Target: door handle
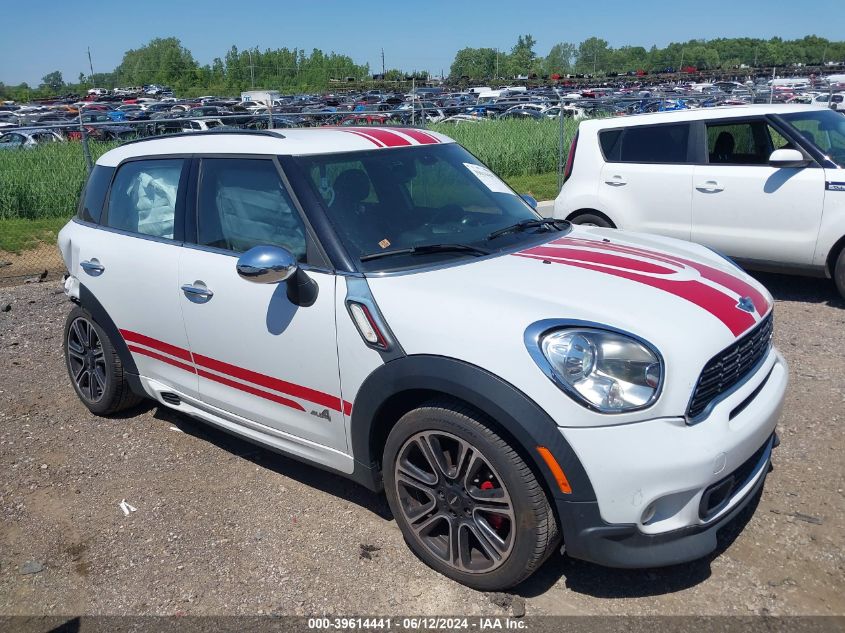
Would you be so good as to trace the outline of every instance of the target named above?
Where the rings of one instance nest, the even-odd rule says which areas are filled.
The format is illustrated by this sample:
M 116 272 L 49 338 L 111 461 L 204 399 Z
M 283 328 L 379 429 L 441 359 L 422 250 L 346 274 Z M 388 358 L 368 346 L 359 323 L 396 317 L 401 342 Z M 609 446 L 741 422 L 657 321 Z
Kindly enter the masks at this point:
M 81 267 L 88 275 L 93 276 L 99 276 L 105 271 L 105 267 L 95 258 L 90 259 L 92 260 L 86 260 L 79 263 Z
M 203 300 L 208 301 L 213 297 L 214 293 L 201 282 L 194 282 L 194 284 L 185 284 L 181 286 L 181 289 L 189 299 Z
M 612 186 L 623 186 L 627 184 L 626 180 L 620 175 L 614 175 L 609 180 L 605 180 L 605 184 Z
M 713 180 L 709 180 L 697 185 L 696 184 L 696 189 L 702 192 L 707 193 L 714 193 L 723 191 L 724 189 L 718 181 Z

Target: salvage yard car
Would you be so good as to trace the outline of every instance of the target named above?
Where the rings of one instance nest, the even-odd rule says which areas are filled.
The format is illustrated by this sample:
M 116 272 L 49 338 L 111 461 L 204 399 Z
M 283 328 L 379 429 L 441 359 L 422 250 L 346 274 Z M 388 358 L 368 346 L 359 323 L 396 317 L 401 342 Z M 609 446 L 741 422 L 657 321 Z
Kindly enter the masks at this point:
M 694 560 L 715 550 L 718 531 L 759 495 L 768 472 L 787 381 L 786 362 L 772 345 L 773 301 L 764 288 L 722 256 L 696 244 L 547 220 L 460 145 L 443 135 L 411 128 L 340 127 L 254 132 L 205 132 L 129 142 L 100 156 L 84 190 L 77 216 L 61 230 L 58 243 L 69 273 L 64 286 L 75 305 L 65 323 L 64 352 L 71 383 L 82 402 L 97 415 L 112 415 L 147 398 L 290 456 L 341 474 L 385 495 L 408 545 L 429 566 L 462 583 L 485 591 L 510 587 L 529 577 L 558 546 L 574 557 L 617 567 L 652 567 Z
M 728 255 L 748 268 L 834 278 L 840 294 L 845 298 L 845 116 L 823 107 L 797 104 L 709 108 L 582 122 L 566 162 L 563 187 L 555 202 L 554 216 L 581 224 L 649 232 L 698 242 Z

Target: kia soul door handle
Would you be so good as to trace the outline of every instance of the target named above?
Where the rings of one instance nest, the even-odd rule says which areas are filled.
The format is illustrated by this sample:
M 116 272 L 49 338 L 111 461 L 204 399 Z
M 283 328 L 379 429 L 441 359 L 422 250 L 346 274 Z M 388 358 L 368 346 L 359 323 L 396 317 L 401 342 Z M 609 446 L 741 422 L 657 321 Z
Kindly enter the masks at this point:
M 98 259 L 93 258 L 90 260 L 86 260 L 79 263 L 81 267 L 88 275 L 95 276 L 99 276 L 105 271 L 105 267 L 100 263 Z
M 192 284 L 185 284 L 181 286 L 181 289 L 189 299 L 202 302 L 210 300 L 213 297 L 214 293 L 201 282 L 196 281 Z
M 623 186 L 627 184 L 626 180 L 620 175 L 614 175 L 609 180 L 605 180 L 605 184 L 612 186 Z
M 696 189 L 702 192 L 709 193 L 714 193 L 723 191 L 724 189 L 718 181 L 713 180 L 709 180 L 696 185 Z

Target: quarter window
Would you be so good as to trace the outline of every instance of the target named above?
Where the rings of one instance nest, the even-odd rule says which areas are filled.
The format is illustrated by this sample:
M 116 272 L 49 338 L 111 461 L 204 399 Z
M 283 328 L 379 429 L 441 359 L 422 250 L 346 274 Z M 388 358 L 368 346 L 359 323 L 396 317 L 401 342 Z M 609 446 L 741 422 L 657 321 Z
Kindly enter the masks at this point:
M 633 126 L 617 130 L 608 130 L 600 133 L 600 142 L 607 162 L 644 163 L 687 163 L 688 157 L 689 126 L 685 124 L 673 124 L 671 125 Z
M 174 235 L 174 223 L 178 189 L 184 163 L 183 159 L 137 160 L 127 163 L 119 169 L 111 188 L 106 219 L 106 225 L 110 227 L 150 236 L 173 239 Z
M 273 245 L 286 248 L 300 261 L 306 261 L 305 228 L 281 180 L 273 161 L 260 159 L 203 159 L 198 204 L 198 244 L 240 252 L 258 245 Z

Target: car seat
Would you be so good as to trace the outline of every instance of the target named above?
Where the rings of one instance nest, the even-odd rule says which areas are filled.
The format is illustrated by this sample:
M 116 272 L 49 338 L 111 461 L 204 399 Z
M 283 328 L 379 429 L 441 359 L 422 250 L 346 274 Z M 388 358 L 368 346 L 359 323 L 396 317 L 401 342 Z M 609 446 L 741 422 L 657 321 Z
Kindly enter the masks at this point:
M 733 157 L 735 146 L 735 140 L 733 136 L 730 132 L 724 131 L 719 133 L 716 140 L 713 152 L 710 157 L 710 162 L 715 163 L 728 163 L 733 162 Z

